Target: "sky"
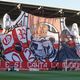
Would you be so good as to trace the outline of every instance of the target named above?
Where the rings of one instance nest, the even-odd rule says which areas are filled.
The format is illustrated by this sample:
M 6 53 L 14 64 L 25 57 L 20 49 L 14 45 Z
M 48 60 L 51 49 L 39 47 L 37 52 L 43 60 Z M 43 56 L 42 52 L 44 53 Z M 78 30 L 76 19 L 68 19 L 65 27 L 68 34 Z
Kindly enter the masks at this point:
M 57 8 L 61 8 L 65 9 L 76 10 L 80 11 L 80 0 L 0 0 L 1 1 L 6 1 L 15 2 L 27 4 L 37 5 L 44 6 L 52 7 Z

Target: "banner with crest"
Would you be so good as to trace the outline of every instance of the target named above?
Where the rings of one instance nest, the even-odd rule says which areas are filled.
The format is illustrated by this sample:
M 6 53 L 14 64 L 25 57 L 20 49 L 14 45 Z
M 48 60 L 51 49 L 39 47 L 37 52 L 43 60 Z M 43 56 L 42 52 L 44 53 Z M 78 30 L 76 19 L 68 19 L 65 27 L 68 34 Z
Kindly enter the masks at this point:
M 11 21 L 11 19 L 9 15 L 4 15 L 3 20 L 3 34 L 0 35 L 1 42 L 3 46 L 3 53 L 6 58 L 6 60 L 11 61 L 16 61 L 25 62 L 23 61 L 30 62 L 39 61 L 44 62 L 48 61 L 49 62 L 53 62 L 56 58 L 59 46 L 59 40 L 60 24 L 60 19 L 58 18 L 48 18 L 40 17 L 29 14 L 22 11 L 21 13 L 15 21 Z

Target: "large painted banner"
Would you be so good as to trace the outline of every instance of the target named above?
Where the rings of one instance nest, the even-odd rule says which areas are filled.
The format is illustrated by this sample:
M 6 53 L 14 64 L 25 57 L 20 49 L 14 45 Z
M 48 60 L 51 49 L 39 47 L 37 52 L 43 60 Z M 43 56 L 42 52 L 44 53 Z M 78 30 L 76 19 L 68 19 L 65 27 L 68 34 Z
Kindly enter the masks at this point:
M 75 42 L 71 37 L 70 38 L 71 34 L 68 28 L 67 27 L 62 30 L 62 33 L 61 30 L 60 25 L 62 21 L 61 22 L 59 18 L 47 18 L 35 16 L 24 12 L 25 11 L 21 11 L 21 13 L 15 21 L 12 21 L 9 15 L 6 13 L 3 18 L 3 30 L 1 35 L 0 33 L 0 42 L 1 40 L 0 46 L 0 50 L 2 49 L 3 59 L 4 57 L 6 61 L 5 62 L 1 62 L 0 65 L 1 68 L 4 67 L 6 68 L 7 66 L 6 65 L 10 66 L 10 64 L 15 63 L 13 64 L 18 64 L 18 65 L 21 70 L 24 69 L 31 69 L 36 68 L 40 70 L 47 70 L 54 67 L 56 68 L 56 66 L 60 68 L 61 65 L 61 68 L 64 64 L 63 60 L 64 62 L 67 59 L 80 59 L 80 44 L 75 43 Z M 4 48 L 1 48 L 1 43 L 3 47 Z M 63 22 L 63 28 L 65 26 Z M 74 33 L 74 31 L 78 32 L 75 30 L 73 30 Z M 80 39 L 79 37 L 78 42 Z M 77 61 L 76 66 L 78 63 Z M 60 35 L 61 32 L 61 37 Z M 61 64 L 60 62 L 61 60 Z
M 39 17 L 29 14 L 26 13 L 22 11 L 18 18 L 14 21 L 13 22 L 8 14 L 6 14 L 4 15 L 3 20 L 3 34 L 0 35 L 2 46 L 3 44 L 3 53 L 7 61 L 16 61 L 25 62 L 23 61 L 30 62 L 34 62 L 39 60 L 41 62 L 53 62 L 56 58 L 59 46 L 59 40 L 60 24 L 60 19 L 58 18 L 47 18 Z
M 8 61 L 4 61 L 0 62 L 0 71 L 8 70 L 9 72 L 13 67 L 14 69 L 14 70 L 18 71 L 22 70 L 33 71 L 37 71 L 50 70 L 66 70 L 64 71 L 71 70 L 69 71 L 74 70 L 80 70 L 80 61 L 79 60 L 75 61 L 77 60 L 71 61 L 73 60 L 67 60 L 69 61 L 59 62 L 61 61 L 57 62 L 47 62 L 35 61 L 34 63 L 23 61 L 25 62 L 19 62 L 21 61 L 17 62 L 19 61 L 16 62 L 12 61 L 14 62 Z

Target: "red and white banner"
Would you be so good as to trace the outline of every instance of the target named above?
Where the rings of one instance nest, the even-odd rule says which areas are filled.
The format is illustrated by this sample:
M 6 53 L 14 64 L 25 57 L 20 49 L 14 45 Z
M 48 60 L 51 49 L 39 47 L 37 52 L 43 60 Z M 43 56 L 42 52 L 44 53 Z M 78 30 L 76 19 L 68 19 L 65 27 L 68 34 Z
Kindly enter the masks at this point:
M 12 26 L 13 29 L 7 33 L 1 35 L 1 40 L 4 50 L 4 52 L 3 53 L 8 61 L 16 61 L 33 63 L 37 60 L 39 60 L 41 62 L 48 62 L 46 61 L 53 62 L 55 60 L 58 47 L 57 47 L 54 46 L 56 45 L 58 46 L 59 42 L 59 36 L 58 32 L 60 32 L 60 19 L 58 18 L 45 18 L 36 16 L 29 14 L 26 13 L 22 11 L 18 18 L 14 21 L 11 21 L 10 23 L 10 27 L 6 27 L 8 26 L 5 24 L 4 25 L 6 28 L 11 28 Z M 4 16 L 4 24 L 7 19 L 6 20 Z M 54 48 L 56 49 L 56 53 L 53 51 L 55 51 Z M 9 17 L 10 19 L 10 16 Z
M 7 70 L 7 69 L 12 67 L 10 66 L 14 66 L 14 68 L 18 68 L 20 70 L 29 70 L 33 69 L 40 70 L 49 70 L 54 69 L 52 70 L 57 69 L 63 69 L 63 63 L 61 62 L 53 62 L 47 63 L 49 62 L 42 63 L 44 62 L 40 62 L 36 61 L 38 62 L 35 61 L 34 63 L 24 62 L 0 62 L 0 70 Z
M 29 71 L 34 70 L 39 70 L 37 71 L 46 70 L 64 70 L 65 68 L 65 71 L 67 67 L 67 70 L 80 70 L 80 61 L 68 61 L 66 65 L 66 62 L 44 62 L 38 61 L 34 61 L 34 63 L 23 61 L 25 62 L 16 61 L 18 62 L 10 61 L 3 61 L 1 62 L 0 63 L 0 70 L 7 70 L 9 68 L 14 67 L 15 69 L 22 70 L 31 70 Z
M 14 42 L 13 35 L 12 34 L 12 30 L 11 32 L 7 33 L 9 34 L 1 35 L 1 41 L 5 51 L 7 49 L 11 47 L 12 47 L 12 46 Z

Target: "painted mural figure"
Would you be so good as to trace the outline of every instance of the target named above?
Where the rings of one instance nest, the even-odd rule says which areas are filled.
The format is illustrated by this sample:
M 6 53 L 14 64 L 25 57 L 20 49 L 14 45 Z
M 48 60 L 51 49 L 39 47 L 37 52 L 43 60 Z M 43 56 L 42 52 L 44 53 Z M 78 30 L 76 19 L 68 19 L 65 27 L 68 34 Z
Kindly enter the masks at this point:
M 79 59 L 79 57 L 76 53 L 76 48 L 74 40 L 73 41 L 71 34 L 67 31 L 69 30 L 64 29 L 62 32 L 61 37 L 62 42 L 61 40 L 61 46 L 62 46 L 59 52 L 59 62 L 60 60 L 63 61 L 67 59 Z
M 35 56 L 37 58 L 41 60 L 41 61 L 45 61 L 43 60 L 51 58 L 54 56 L 54 52 L 53 43 L 50 41 L 48 36 L 47 35 L 48 30 L 48 26 L 47 26 L 44 24 L 39 24 L 36 26 L 36 30 L 34 26 L 32 33 L 32 38 L 33 36 L 31 43 L 30 48 L 32 52 Z M 35 30 L 34 31 L 34 29 L 35 29 Z M 53 40 L 54 40 L 54 39 L 53 38 Z

